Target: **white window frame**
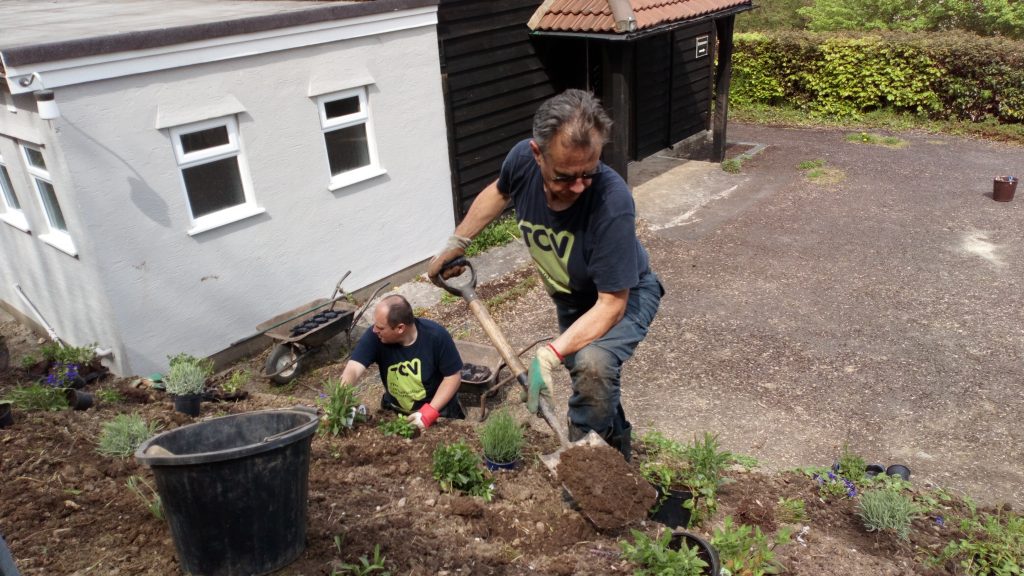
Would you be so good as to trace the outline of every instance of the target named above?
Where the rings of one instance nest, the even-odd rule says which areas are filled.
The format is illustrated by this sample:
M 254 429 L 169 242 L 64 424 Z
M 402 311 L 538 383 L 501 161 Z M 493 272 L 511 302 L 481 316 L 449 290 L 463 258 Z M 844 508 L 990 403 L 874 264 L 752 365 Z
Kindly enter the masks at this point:
M 72 256 L 77 256 L 77 252 L 69 232 L 58 228 L 51 219 L 46 198 L 43 193 L 41 185 L 45 183 L 54 189 L 54 196 L 57 203 L 56 207 L 67 226 L 67 218 L 56 197 L 56 190 L 48 168 L 41 168 L 33 165 L 29 156 L 30 149 L 38 153 L 45 158 L 42 148 L 21 142 L 22 157 L 27 171 L 31 178 L 36 192 L 36 196 L 45 215 L 48 228 L 47 232 L 38 236 L 40 240 Z
M 232 116 L 216 118 L 169 128 L 174 153 L 178 166 L 179 179 L 188 211 L 190 226 L 186 233 L 193 235 L 227 225 L 266 212 L 256 202 L 244 152 L 241 147 L 236 117 Z M 202 216 L 194 217 L 184 176 L 184 169 L 232 157 L 236 158 L 244 196 L 242 203 Z M 228 134 L 228 143 L 218 146 L 186 153 L 182 147 L 181 136 L 187 134 L 224 126 Z
M 326 148 L 326 139 L 324 141 L 327 170 L 330 180 L 328 188 L 333 191 L 359 182 L 385 174 L 386 170 L 380 166 L 372 117 L 370 110 L 367 86 L 361 86 L 327 94 L 320 95 L 316 99 L 321 128 L 325 138 L 327 133 L 336 130 L 361 124 L 365 126 L 369 159 L 368 165 L 335 175 L 331 173 L 330 163 Z M 357 96 L 359 100 L 359 111 L 349 115 L 333 118 L 327 118 L 325 103 Z
M 22 207 L 15 207 L 9 203 L 7 197 L 8 193 L 13 197 L 17 199 L 20 205 L 21 201 L 13 187 L 13 182 L 10 177 L 10 172 L 1 155 L 0 158 L 0 171 L 6 174 L 6 178 L 2 175 L 0 175 L 0 192 L 0 205 L 4 207 L 4 212 L 0 213 L 0 219 L 12 226 L 28 233 L 32 231 L 26 218 Z

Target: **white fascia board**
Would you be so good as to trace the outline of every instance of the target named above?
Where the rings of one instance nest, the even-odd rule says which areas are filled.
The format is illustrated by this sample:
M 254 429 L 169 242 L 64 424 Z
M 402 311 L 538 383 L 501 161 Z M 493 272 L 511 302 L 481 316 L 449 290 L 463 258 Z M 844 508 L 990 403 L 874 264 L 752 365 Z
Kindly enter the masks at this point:
M 419 8 L 271 30 L 257 33 L 230 36 L 143 50 L 123 52 L 6 67 L 7 84 L 14 94 L 31 92 L 138 74 L 285 50 L 429 26 L 437 25 L 436 5 Z M 29 85 L 21 86 L 24 78 Z

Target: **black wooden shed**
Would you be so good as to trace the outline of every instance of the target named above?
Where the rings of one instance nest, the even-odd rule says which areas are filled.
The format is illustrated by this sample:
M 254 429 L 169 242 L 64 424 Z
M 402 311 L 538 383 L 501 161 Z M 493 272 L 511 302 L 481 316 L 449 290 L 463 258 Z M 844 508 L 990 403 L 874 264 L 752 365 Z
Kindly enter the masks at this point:
M 734 15 L 751 8 L 750 0 L 488 0 L 441 0 L 438 11 L 441 63 L 447 114 L 455 207 L 460 219 L 478 192 L 495 178 L 506 153 L 516 142 L 531 135 L 532 116 L 539 103 L 565 88 L 588 88 L 601 98 L 615 123 L 612 142 L 605 147 L 604 161 L 625 176 L 627 164 L 689 139 L 698 141 L 692 154 L 718 161 L 724 157 Z M 713 138 L 710 146 L 701 146 L 710 130 Z

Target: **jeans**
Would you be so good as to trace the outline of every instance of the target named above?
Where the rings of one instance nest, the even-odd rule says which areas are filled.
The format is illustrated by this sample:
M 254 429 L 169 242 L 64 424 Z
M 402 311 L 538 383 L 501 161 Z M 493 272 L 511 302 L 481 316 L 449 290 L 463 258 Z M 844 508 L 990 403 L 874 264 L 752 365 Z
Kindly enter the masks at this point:
M 641 277 L 638 285 L 630 290 L 625 316 L 604 335 L 573 354 L 567 355 L 564 363 L 570 372 L 573 392 L 568 402 L 569 440 L 574 441 L 580 439 L 590 430 L 594 431 L 629 458 L 629 435 L 631 427 L 625 416 L 621 403 L 620 377 L 622 364 L 632 356 L 637 346 L 645 337 L 658 309 L 664 290 L 656 275 L 651 271 Z M 559 327 L 562 333 L 587 310 L 556 302 Z

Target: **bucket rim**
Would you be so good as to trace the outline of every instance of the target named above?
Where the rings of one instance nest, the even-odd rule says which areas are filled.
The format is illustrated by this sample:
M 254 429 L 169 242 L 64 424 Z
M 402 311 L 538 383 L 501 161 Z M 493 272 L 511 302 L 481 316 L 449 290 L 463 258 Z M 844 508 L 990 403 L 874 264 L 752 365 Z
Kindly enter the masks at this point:
M 134 456 L 139 463 L 151 468 L 161 466 L 182 466 L 226 461 L 238 459 L 270 451 L 296 442 L 314 434 L 319 424 L 319 417 L 315 414 L 305 410 L 293 408 L 258 410 L 229 415 L 190 424 L 160 433 L 144 441 L 137 449 Z M 204 425 L 218 420 L 235 419 L 269 413 L 290 413 L 308 417 L 309 421 L 273 436 L 271 440 L 240 447 L 208 452 L 202 452 L 179 455 L 149 455 L 144 452 L 154 445 L 160 446 L 159 440 L 183 430 Z

